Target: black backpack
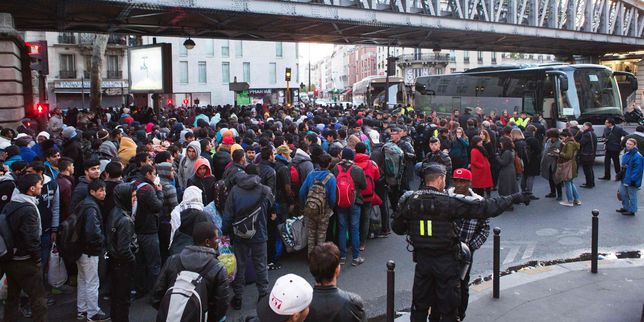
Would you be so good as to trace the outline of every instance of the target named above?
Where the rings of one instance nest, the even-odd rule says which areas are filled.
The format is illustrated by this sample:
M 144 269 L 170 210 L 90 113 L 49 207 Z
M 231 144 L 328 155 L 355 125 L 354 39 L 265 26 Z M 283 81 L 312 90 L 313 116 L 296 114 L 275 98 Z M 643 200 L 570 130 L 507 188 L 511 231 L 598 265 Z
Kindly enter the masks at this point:
M 164 322 L 168 321 L 179 322 L 201 322 L 206 321 L 208 306 L 208 292 L 207 281 L 201 273 L 185 270 L 179 258 L 179 265 L 180 269 L 174 283 L 165 293 L 160 304 L 157 316 L 157 322 Z M 204 267 L 203 273 L 208 272 L 214 261 Z
M 82 254 L 82 238 L 84 221 L 82 215 L 85 210 L 90 206 L 85 206 L 81 203 L 70 215 L 67 219 L 60 224 L 58 232 L 57 245 L 59 251 L 61 255 L 67 262 L 72 263 L 79 259 Z
M 0 262 L 5 262 L 11 260 L 16 251 L 13 237 L 13 233 L 10 224 L 9 219 L 10 215 L 14 214 L 20 209 L 27 206 L 27 205 L 16 207 L 12 212 L 8 213 L 5 211 L 0 212 Z

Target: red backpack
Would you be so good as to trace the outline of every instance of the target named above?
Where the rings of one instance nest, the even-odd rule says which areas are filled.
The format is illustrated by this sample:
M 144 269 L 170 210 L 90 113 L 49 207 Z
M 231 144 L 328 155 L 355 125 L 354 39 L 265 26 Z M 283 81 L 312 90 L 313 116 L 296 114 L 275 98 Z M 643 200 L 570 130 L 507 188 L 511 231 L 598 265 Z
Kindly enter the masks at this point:
M 351 176 L 350 172 L 353 166 L 354 165 L 349 166 L 347 170 L 345 171 L 342 170 L 342 165 L 338 165 L 338 174 L 336 178 L 337 186 L 337 206 L 340 208 L 351 208 L 355 202 L 356 194 L 355 189 L 355 185 Z
M 374 193 L 375 183 L 373 178 L 370 174 L 370 171 L 367 171 L 370 169 L 374 166 L 373 161 L 369 160 L 368 164 L 365 168 L 364 170 L 367 186 L 365 189 L 361 190 L 361 194 L 364 202 L 368 202 L 372 201 Z
M 301 184 L 300 179 L 299 173 L 296 166 L 294 165 L 290 165 L 289 169 L 290 171 L 291 185 L 294 195 L 297 195 Z

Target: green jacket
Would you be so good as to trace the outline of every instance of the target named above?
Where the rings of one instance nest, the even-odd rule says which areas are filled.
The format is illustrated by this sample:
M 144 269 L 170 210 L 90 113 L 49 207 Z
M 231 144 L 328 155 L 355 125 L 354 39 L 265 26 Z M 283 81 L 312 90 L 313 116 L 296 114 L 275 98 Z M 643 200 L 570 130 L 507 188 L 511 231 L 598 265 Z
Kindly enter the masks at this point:
M 560 153 L 559 158 L 559 162 L 562 163 L 567 161 L 572 160 L 572 176 L 573 178 L 577 177 L 577 168 L 576 157 L 577 153 L 580 149 L 580 143 L 573 141 L 569 141 L 564 144 Z

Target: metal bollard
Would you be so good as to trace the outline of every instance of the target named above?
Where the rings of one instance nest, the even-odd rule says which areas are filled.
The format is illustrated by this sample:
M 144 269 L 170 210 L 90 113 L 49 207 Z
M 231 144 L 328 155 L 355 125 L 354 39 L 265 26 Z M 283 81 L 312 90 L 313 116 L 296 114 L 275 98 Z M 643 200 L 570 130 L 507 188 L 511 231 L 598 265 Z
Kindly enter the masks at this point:
M 395 317 L 394 304 L 395 277 L 395 263 L 393 260 L 389 260 L 386 265 L 387 267 L 387 309 L 386 314 L 387 322 L 393 322 Z
M 493 298 L 499 299 L 500 295 L 499 293 L 500 283 L 500 234 L 501 230 L 498 226 L 493 229 L 494 234 L 493 241 Z
M 592 239 L 591 244 L 592 242 L 591 249 L 591 273 L 597 273 L 598 269 L 598 219 L 599 211 L 595 208 L 592 212 Z

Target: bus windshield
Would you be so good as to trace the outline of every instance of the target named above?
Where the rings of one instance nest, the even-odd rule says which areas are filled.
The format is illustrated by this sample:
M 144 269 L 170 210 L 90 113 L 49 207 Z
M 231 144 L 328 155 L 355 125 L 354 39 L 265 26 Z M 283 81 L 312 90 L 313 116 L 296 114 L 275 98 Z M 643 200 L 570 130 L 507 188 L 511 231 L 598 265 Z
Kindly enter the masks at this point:
M 584 68 L 575 70 L 573 76 L 576 93 L 576 97 L 570 97 L 573 91 L 568 90 L 568 98 L 571 103 L 577 101 L 579 108 L 579 113 L 582 115 L 621 115 L 621 104 L 619 90 L 611 71 L 603 69 L 594 69 Z

